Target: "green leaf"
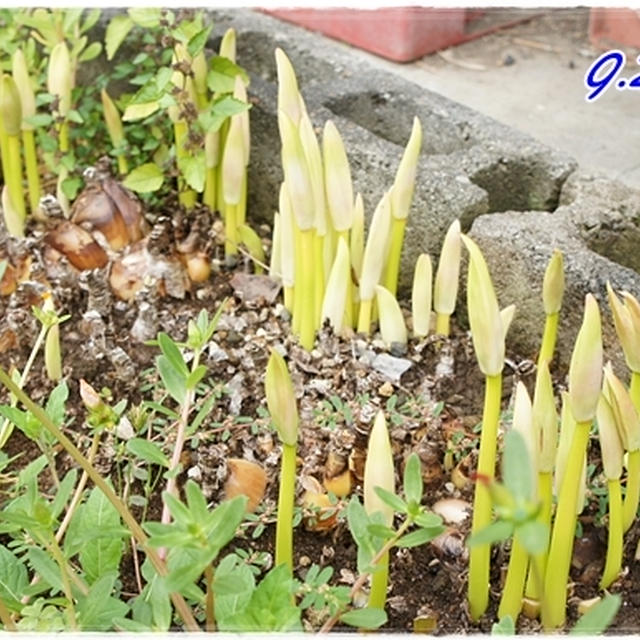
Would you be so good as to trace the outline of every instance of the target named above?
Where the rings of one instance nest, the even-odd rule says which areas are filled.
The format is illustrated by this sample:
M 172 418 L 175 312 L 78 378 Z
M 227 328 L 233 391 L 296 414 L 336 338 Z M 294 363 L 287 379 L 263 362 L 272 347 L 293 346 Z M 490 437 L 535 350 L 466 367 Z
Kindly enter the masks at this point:
M 189 54 L 192 58 L 197 56 L 201 52 L 205 46 L 212 28 L 212 25 L 203 29 L 191 37 L 187 45 L 187 50 Z
M 440 534 L 444 530 L 443 527 L 429 528 L 424 528 L 418 529 L 401 537 L 395 544 L 395 546 L 407 548 L 412 547 L 419 546 L 432 540 Z
M 129 16 L 134 23 L 139 26 L 150 29 L 153 29 L 159 26 L 161 17 L 161 9 L 157 8 L 130 8 L 128 11 Z
M 367 629 L 375 629 L 381 626 L 387 622 L 387 614 L 383 609 L 372 607 L 366 607 L 359 609 L 353 609 L 345 613 L 340 616 L 340 621 L 351 626 Z
M 604 598 L 583 615 L 569 633 L 569 635 L 587 635 L 594 636 L 602 634 L 613 621 L 621 604 L 621 596 L 618 594 L 612 595 L 607 593 Z
M 21 559 L 20 559 L 4 546 L 0 545 L 0 597 L 6 606 L 13 611 L 21 611 L 22 605 L 21 600 L 24 594 L 24 591 L 29 584 L 29 580 L 26 567 Z
M 164 175 L 161 169 L 154 163 L 146 163 L 132 170 L 127 176 L 123 182 L 124 186 L 138 193 L 146 193 L 156 191 L 161 187 L 164 180 Z
M 245 85 L 249 85 L 249 78 L 246 72 L 239 66 L 226 57 L 220 56 L 213 56 L 209 62 L 210 69 L 207 75 L 207 84 L 209 89 L 215 93 L 233 93 L 235 84 L 235 76 L 240 75 Z
M 109 572 L 117 572 L 121 561 L 124 545 L 122 538 L 114 538 L 110 532 L 121 525 L 120 516 L 115 508 L 102 491 L 94 486 L 82 511 L 82 517 L 77 533 L 81 535 L 93 532 L 92 541 L 81 548 L 79 555 L 79 561 L 86 574 L 87 581 L 91 584 Z
M 169 393 L 180 405 L 184 404 L 186 395 L 186 376 L 177 371 L 164 355 L 156 357 L 156 362 L 157 368 L 166 389 Z
M 202 379 L 207 372 L 207 368 L 203 365 L 200 365 L 190 373 L 186 381 L 186 385 L 187 389 L 195 389 L 196 386 Z
M 206 173 L 206 165 L 205 156 L 203 152 L 188 156 L 182 159 L 181 164 L 181 169 L 183 176 L 189 187 L 190 187 L 199 193 L 203 193 Z
M 421 465 L 418 455 L 414 452 L 409 457 L 405 465 L 403 480 L 403 488 L 405 499 L 409 503 L 413 502 L 419 505 L 422 499 L 423 489 L 423 483 Z
M 531 462 L 526 443 L 522 434 L 517 431 L 512 429 L 505 436 L 505 441 L 502 468 L 504 486 L 512 495 L 516 501 L 523 500 L 531 500 L 534 488 L 532 483 Z
M 226 630 L 227 621 L 238 614 L 245 611 L 251 599 L 252 594 L 255 588 L 255 579 L 249 566 L 243 563 L 237 564 L 235 555 L 229 555 L 222 560 L 215 572 L 213 585 L 216 619 L 221 630 Z
M 130 104 L 126 107 L 121 119 L 125 122 L 143 119 L 153 114 L 160 108 L 160 104 L 158 100 L 149 100 L 151 101 L 140 103 Z M 156 190 L 159 186 L 154 189 L 150 189 L 150 191 Z M 143 167 L 148 165 L 142 165 Z
M 102 44 L 98 42 L 94 42 L 86 48 L 78 58 L 79 62 L 86 62 L 94 59 L 101 53 L 102 49 Z
M 218 130 L 227 119 L 232 116 L 247 110 L 250 105 L 231 96 L 226 95 L 213 101 L 210 105 L 208 109 L 200 113 L 197 120 L 206 132 L 214 132 Z
M 490 544 L 505 540 L 511 536 L 514 530 L 514 526 L 512 522 L 500 520 L 494 522 L 470 537 L 467 541 L 467 546 L 470 548 L 477 545 Z
M 27 551 L 26 555 L 28 563 L 37 574 L 56 591 L 63 592 L 60 570 L 57 564 L 45 551 L 38 547 L 30 547 Z
M 52 115 L 48 113 L 37 113 L 30 117 L 25 119 L 26 122 L 36 128 L 46 128 L 52 125 L 54 119 Z
M 80 28 L 80 34 L 84 33 L 90 30 L 98 21 L 101 15 L 101 9 L 94 9 L 89 11 L 84 20 Z
M 115 572 L 103 576 L 92 585 L 88 595 L 79 598 L 77 609 L 78 621 L 82 631 L 95 631 L 102 632 L 111 630 L 114 618 L 124 617 L 129 609 L 127 604 L 111 596 L 117 576 Z
M 386 540 L 393 538 L 396 533 L 392 528 L 386 526 L 381 524 L 374 523 L 368 525 L 367 528 L 368 533 L 373 536 L 385 539 Z
M 511 636 L 515 635 L 515 625 L 511 615 L 507 615 L 501 618 L 499 622 L 492 624 L 491 635 L 506 635 Z
M 65 413 L 65 404 L 69 394 L 69 390 L 66 382 L 62 381 L 51 391 L 45 407 L 45 411 L 56 427 L 60 427 L 64 421 Z
M 547 548 L 549 533 L 549 528 L 547 524 L 536 520 L 531 520 L 521 525 L 516 528 L 515 535 L 528 553 L 533 555 L 544 552 Z
M 152 442 L 143 438 L 135 437 L 127 441 L 126 448 L 127 450 L 138 458 L 152 464 L 156 464 L 169 469 L 170 463 L 169 459 L 162 451 L 159 446 Z
M 107 60 L 112 60 L 116 52 L 134 25 L 134 23 L 130 17 L 125 15 L 118 15 L 111 19 L 107 27 L 105 37 L 105 45 Z
M 383 502 L 391 507 L 395 511 L 401 513 L 407 513 L 408 509 L 407 503 L 399 497 L 383 488 L 377 486 L 374 487 L 374 491 Z
M 426 511 L 423 511 L 415 518 L 414 523 L 421 527 L 426 528 L 431 528 L 440 526 L 442 523 L 442 518 L 434 513 Z
M 169 595 L 162 579 L 161 581 L 156 575 L 149 585 L 149 600 L 155 627 L 157 631 L 168 631 L 171 625 L 172 617 L 172 608 Z
M 184 491 L 188 507 L 193 519 L 197 522 L 204 522 L 210 515 L 206 499 L 197 483 L 190 479 L 189 479 L 185 485 Z
M 64 508 L 73 490 L 74 490 L 77 478 L 77 469 L 73 468 L 67 473 L 59 486 L 54 499 L 51 503 L 51 514 L 55 520 Z
M 189 370 L 179 349 L 175 342 L 164 332 L 159 332 L 157 336 L 157 343 L 163 354 L 176 371 L 185 377 L 189 375 Z

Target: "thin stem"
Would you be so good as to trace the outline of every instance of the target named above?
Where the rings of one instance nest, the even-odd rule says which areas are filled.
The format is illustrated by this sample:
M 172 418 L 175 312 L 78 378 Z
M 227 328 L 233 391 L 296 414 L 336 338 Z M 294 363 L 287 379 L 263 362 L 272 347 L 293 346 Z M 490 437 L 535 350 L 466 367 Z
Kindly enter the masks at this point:
M 207 167 L 205 178 L 205 187 L 202 198 L 203 204 L 209 207 L 212 212 L 216 210 L 216 190 L 217 174 L 216 167 Z
M 577 519 L 577 503 L 585 452 L 589 438 L 590 422 L 581 422 L 576 424 L 562 484 L 560 489 L 544 581 L 544 594 L 548 607 L 548 612 L 542 611 L 542 622 L 545 629 L 550 630 L 564 625 L 566 612 L 567 584 L 572 553 Z
M 384 286 L 395 296 L 397 289 L 399 271 L 402 251 L 406 224 L 406 218 L 398 218 L 392 217 L 391 236 L 384 279 Z
M 59 137 L 58 139 L 60 152 L 65 153 L 69 152 L 69 124 L 67 121 L 63 121 L 60 125 L 59 130 Z
M 205 569 L 204 573 L 206 585 L 205 610 L 206 619 L 205 628 L 206 632 L 214 632 L 216 629 L 215 625 L 214 602 L 213 581 L 214 575 L 212 566 L 209 564 Z
M 608 479 L 609 505 L 609 526 L 607 551 L 604 571 L 600 583 L 600 589 L 606 589 L 617 578 L 620 572 L 622 564 L 623 544 L 623 513 L 620 479 Z
M 450 332 L 450 314 L 436 313 L 436 322 L 435 333 L 438 335 L 449 336 Z
M 373 299 L 366 300 L 362 299 L 360 301 L 360 306 L 358 318 L 357 332 L 369 335 L 371 330 L 371 318 Z
M 240 200 L 237 206 L 237 222 L 238 226 L 245 224 L 246 218 L 247 194 L 247 171 L 246 166 L 242 177 L 241 194 Z
M 23 221 L 26 217 L 26 211 L 24 197 L 24 192 L 22 182 L 22 164 L 20 148 L 21 144 L 19 136 L 9 135 L 6 137 L 8 142 L 7 147 L 9 163 L 8 169 L 9 173 L 4 176 L 8 188 L 11 201 L 15 209 Z
M 371 566 L 375 566 L 386 555 L 388 556 L 389 551 L 404 534 L 414 521 L 408 517 L 401 525 L 392 538 L 388 540 L 378 552 L 374 556 L 371 561 Z M 349 598 L 351 602 L 362 588 L 371 574 L 372 573 L 368 571 L 360 574 L 354 583 L 349 593 Z M 328 619 L 320 629 L 319 633 L 326 633 L 330 631 L 339 619 L 344 610 L 340 610 Z
M 371 588 L 368 603 L 369 607 L 384 609 L 386 601 L 389 572 L 389 552 L 387 551 L 380 559 L 377 563 L 378 567 L 376 571 L 371 574 Z
M 623 531 L 626 532 L 635 521 L 640 500 L 640 449 L 628 452 L 628 466 L 626 480 L 626 489 L 623 506 Z
M 22 130 L 22 138 L 25 161 L 25 167 L 27 179 L 30 207 L 32 213 L 38 209 L 41 195 L 40 181 L 34 135 L 33 130 L 29 129 Z
M 516 532 L 514 536 L 511 551 L 506 578 L 498 611 L 498 619 L 501 619 L 507 615 L 510 615 L 513 621 L 516 622 L 522 607 L 522 599 L 526 576 L 529 563 L 529 555 L 521 543 Z
M 42 325 L 19 380 L 18 383 L 19 388 L 22 389 L 25 383 L 36 356 L 41 347 L 47 333 L 48 327 L 44 325 Z M 7 419 L 5 419 L 0 430 L 0 448 L 2 448 L 13 431 L 13 424 Z M 11 399 L 11 407 L 15 407 L 17 404 L 17 397 L 14 395 Z
M 302 287 L 302 262 L 301 239 L 301 232 L 294 220 L 293 226 L 294 232 L 294 272 L 295 276 L 293 302 L 292 321 L 292 331 L 295 336 L 300 336 L 303 298 Z
M 189 210 L 194 207 L 196 199 L 196 192 L 188 187 L 185 181 L 183 172 L 184 168 L 184 161 L 189 155 L 185 148 L 185 144 L 188 133 L 188 128 L 186 122 L 182 121 L 178 121 L 174 123 L 174 138 L 176 158 L 176 163 L 179 171 L 178 184 L 178 196 L 180 204 Z
M 314 273 L 313 236 L 313 230 L 302 230 L 300 233 L 300 240 L 302 268 L 300 288 L 302 298 L 301 309 L 300 342 L 303 348 L 309 351 L 313 348 L 315 338 L 316 322 L 316 318 L 314 304 L 314 290 L 315 292 Z
M 545 360 L 549 363 L 552 361 L 555 347 L 559 317 L 559 312 L 546 315 L 546 317 L 542 341 L 538 359 L 538 366 L 540 367 Z
M 48 546 L 54 558 L 60 569 L 63 589 L 68 603 L 66 607 L 66 611 L 69 621 L 69 626 L 72 631 L 78 631 L 79 629 L 77 623 L 70 582 L 69 577 L 67 564 L 60 548 L 54 537 Z
M 297 446 L 283 444 L 278 501 L 278 507 L 276 527 L 275 552 L 275 566 L 286 563 L 293 574 L 293 518 L 296 469 Z
M 485 394 L 482 426 L 477 473 L 482 475 L 489 479 L 494 478 L 502 383 L 502 375 L 487 376 L 485 380 Z M 490 544 L 474 546 L 470 551 L 468 593 L 471 616 L 476 621 L 484 612 L 488 604 L 489 592 Z M 484 482 L 476 482 L 475 487 L 472 527 L 472 535 L 488 526 L 491 522 L 492 503 L 488 488 Z
M 126 176 L 129 170 L 127 160 L 125 154 L 121 154 L 117 156 L 118 169 L 120 176 Z
M 87 472 L 94 485 L 98 487 L 117 510 L 125 524 L 139 542 L 159 576 L 164 577 L 169 574 L 166 565 L 153 548 L 149 546 L 147 536 L 127 507 L 119 498 L 95 468 L 90 464 L 82 453 L 62 432 L 51 420 L 43 409 L 37 405 L 14 383 L 2 367 L 0 367 L 0 381 L 34 416 L 50 434 L 56 438 L 67 452 L 80 467 Z M 172 592 L 170 596 L 175 607 L 182 619 L 187 629 L 191 631 L 199 631 L 198 625 L 191 610 L 180 593 Z
M 225 257 L 233 256 L 237 255 L 237 246 L 239 242 L 237 219 L 237 205 L 228 203 L 225 203 L 226 214 L 225 217 Z
M 294 304 L 294 286 L 283 286 L 284 292 L 284 305 L 287 310 L 291 313 L 293 312 Z
M 316 231 L 313 240 L 314 288 L 314 307 L 315 321 L 318 327 L 321 322 L 321 317 L 325 286 L 325 279 L 323 259 L 324 247 L 324 240 L 325 236 L 319 236 Z

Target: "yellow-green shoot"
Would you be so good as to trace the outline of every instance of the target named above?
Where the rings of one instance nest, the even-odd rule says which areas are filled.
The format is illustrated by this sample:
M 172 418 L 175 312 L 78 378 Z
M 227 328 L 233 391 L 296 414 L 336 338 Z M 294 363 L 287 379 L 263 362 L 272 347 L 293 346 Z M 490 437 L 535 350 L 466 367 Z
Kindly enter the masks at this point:
M 542 295 L 545 314 L 545 323 L 542 341 L 538 359 L 538 367 L 546 360 L 550 365 L 553 358 L 557 334 L 558 321 L 564 292 L 564 281 L 563 258 L 561 251 L 555 249 L 545 272 Z
M 600 584 L 600 589 L 606 589 L 619 575 L 622 564 L 623 540 L 623 512 L 620 479 L 622 472 L 623 449 L 619 434 L 619 427 L 611 405 L 603 393 L 600 397 L 597 408 L 598 433 L 604 473 L 607 480 L 608 493 L 609 523 L 608 541 L 605 565 Z
M 245 172 L 244 136 L 242 121 L 238 114 L 231 117 L 230 123 L 222 159 L 222 175 L 223 179 L 222 188 L 225 207 L 224 212 L 225 236 L 225 257 L 229 262 L 234 261 L 238 253 L 239 235 L 238 228 L 240 224 L 239 215 L 239 209 L 242 198 L 245 181 Z
M 436 333 L 441 335 L 448 336 L 450 332 L 450 317 L 455 310 L 458 290 L 461 247 L 461 237 L 460 222 L 456 219 L 450 225 L 444 238 L 435 278 L 433 293 L 433 304 L 436 315 Z
M 545 629 L 550 630 L 564 625 L 566 612 L 567 584 L 575 534 L 577 501 L 580 491 L 580 477 L 591 426 L 595 416 L 601 390 L 603 359 L 600 312 L 596 301 L 592 294 L 586 294 L 584 318 L 575 343 L 569 370 L 569 392 L 570 406 L 576 424 L 558 499 L 558 504 L 551 539 L 544 585 L 544 595 L 547 606 L 542 609 L 542 622 Z
M 295 490 L 296 461 L 299 419 L 294 389 L 286 363 L 283 358 L 276 350 L 272 349 L 267 366 L 265 381 L 265 391 L 269 412 L 282 444 L 282 455 L 275 544 L 275 565 L 286 564 L 293 573 L 293 517 Z
M 399 165 L 391 191 L 391 240 L 383 282 L 385 287 L 395 296 L 397 288 L 399 270 L 406 223 L 409 213 L 413 196 L 417 167 L 422 141 L 422 128 L 418 118 L 414 116 L 412 131 Z
M 640 500 L 640 418 L 629 393 L 623 384 L 614 373 L 610 363 L 604 368 L 604 376 L 603 393 L 613 412 L 623 447 L 628 456 L 627 469 L 626 489 L 623 508 L 623 529 L 626 533 L 635 520 Z
M 371 330 L 371 324 L 372 308 L 377 286 L 380 280 L 388 245 L 389 233 L 391 223 L 390 202 L 389 192 L 386 192 L 382 197 L 372 217 L 363 256 L 359 290 L 360 304 L 357 331 L 368 335 Z
M 260 237 L 258 235 L 249 225 L 245 224 L 238 225 L 239 240 L 246 248 L 254 262 L 254 273 L 259 274 L 263 273 L 266 258 Z
M 338 247 L 333 266 L 329 275 L 325 292 L 321 315 L 322 319 L 328 319 L 331 327 L 337 335 L 342 334 L 347 325 L 345 321 L 348 289 L 348 282 L 350 278 L 350 259 L 348 247 L 344 238 L 340 237 L 338 240 Z
M 558 417 L 555 405 L 552 381 L 546 359 L 538 367 L 532 409 L 532 419 L 535 431 L 539 434 L 537 463 L 537 487 L 538 497 L 541 506 L 538 519 L 550 530 L 553 501 L 553 473 L 555 464 L 558 441 Z M 530 568 L 525 594 L 528 606 L 524 613 L 534 613 L 537 617 L 541 596 L 538 581 Z M 538 578 L 543 579 L 546 565 L 548 541 L 545 549 L 536 560 L 541 576 Z
M 407 331 L 402 312 L 398 303 L 394 295 L 383 286 L 378 285 L 376 288 L 376 296 L 379 319 L 380 332 L 383 342 L 389 347 L 396 345 L 401 345 L 406 346 L 407 342 Z
M 608 300 L 613 317 L 617 335 L 623 350 L 626 362 L 631 372 L 630 394 L 637 411 L 640 412 L 640 305 L 635 297 L 627 292 L 622 292 L 623 302 L 618 298 L 610 284 L 607 283 Z M 640 473 L 640 465 L 637 472 Z
M 294 308 L 295 262 L 295 252 L 293 248 L 295 245 L 295 237 L 293 213 L 288 190 L 284 181 L 280 187 L 279 196 L 279 210 L 280 218 L 279 233 L 280 237 L 279 242 L 280 252 L 279 263 L 283 286 L 284 304 L 285 308 L 292 314 Z
M 67 115 L 71 109 L 72 92 L 74 81 L 71 57 L 67 46 L 63 40 L 54 46 L 49 57 L 47 84 L 48 92 L 57 98 L 55 113 L 58 123 L 58 143 L 60 152 L 65 153 L 69 152 L 69 136 Z
M 491 482 L 495 474 L 497 439 L 500 411 L 502 380 L 505 352 L 505 331 L 502 317 L 488 268 L 480 250 L 473 240 L 463 235 L 462 239 L 469 253 L 469 264 L 467 286 L 467 305 L 473 343 L 479 365 L 485 377 L 485 395 L 477 474 Z M 484 612 L 488 604 L 489 590 L 490 544 L 474 546 L 470 553 L 468 593 L 471 617 L 476 621 Z M 490 525 L 491 520 L 491 497 L 486 483 L 476 483 L 473 508 L 472 535 Z M 454 283 L 457 287 L 457 272 Z M 451 270 L 458 271 L 452 265 Z M 440 279 L 441 287 L 444 281 Z
M 428 253 L 421 253 L 418 258 L 415 265 L 412 292 L 412 310 L 413 332 L 415 337 L 422 338 L 427 336 L 430 330 L 431 318 L 432 286 L 432 265 L 430 257 Z
M 522 600 L 529 561 L 529 553 L 516 534 L 513 541 L 506 577 L 498 610 L 498 618 L 501 619 L 508 615 L 516 622 L 522 607 Z M 536 474 L 538 451 L 538 435 L 532 417 L 532 407 L 530 398 L 523 383 L 519 381 L 517 385 L 514 405 L 512 429 L 519 432 L 522 436 L 527 448 L 531 464 L 529 484 L 532 488 L 531 495 L 535 497 L 535 489 L 537 482 Z
M 370 434 L 365 465 L 363 490 L 364 496 L 364 509 L 370 515 L 378 511 L 382 516 L 382 524 L 389 528 L 392 524 L 394 511 L 392 507 L 383 501 L 374 489 L 378 486 L 391 494 L 395 494 L 395 479 L 393 458 L 387 425 L 383 411 L 378 411 Z M 377 569 L 372 573 L 371 582 L 371 589 L 368 603 L 369 607 L 384 609 L 388 582 L 389 562 L 389 556 L 388 551 L 377 563 Z
M 122 120 L 119 112 L 115 104 L 105 89 L 101 89 L 101 98 L 105 123 L 112 143 L 117 153 L 118 170 L 121 176 L 125 176 L 128 172 L 128 162 L 123 147 L 125 140 Z
M 22 131 L 22 141 L 29 196 L 30 209 L 32 213 L 38 211 L 41 192 L 37 157 L 34 134 L 34 127 L 28 120 L 36 115 L 35 96 L 25 57 L 21 49 L 17 48 L 12 57 L 12 75 L 20 96 L 22 119 L 21 127 Z
M 8 188 L 8 195 L 11 201 L 12 208 L 15 213 L 15 220 L 12 220 L 12 227 L 19 231 L 16 235 L 23 236 L 23 229 L 18 229 L 18 220 L 22 221 L 21 225 L 23 228 L 26 215 L 26 211 L 22 181 L 21 141 L 22 113 L 20 97 L 15 81 L 10 75 L 2 75 L 0 90 L 0 110 L 5 137 L 6 157 L 3 148 L 2 164 L 5 184 Z

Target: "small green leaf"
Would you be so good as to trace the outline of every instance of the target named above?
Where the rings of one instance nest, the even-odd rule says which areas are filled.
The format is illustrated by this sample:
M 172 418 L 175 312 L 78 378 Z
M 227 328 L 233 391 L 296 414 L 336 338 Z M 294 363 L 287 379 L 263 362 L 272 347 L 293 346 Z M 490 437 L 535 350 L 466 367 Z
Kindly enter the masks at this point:
M 533 488 L 532 484 L 531 461 L 525 440 L 521 433 L 516 430 L 512 429 L 505 436 L 505 440 L 502 469 L 504 485 L 516 501 L 521 500 L 530 500 L 532 497 Z
M 126 448 L 127 450 L 141 460 L 164 467 L 168 469 L 170 465 L 170 462 L 168 458 L 156 444 L 143 438 L 139 438 L 135 437 L 127 441 Z
M 517 527 L 515 535 L 528 553 L 533 555 L 544 552 L 547 548 L 549 533 L 549 528 L 547 524 L 536 520 L 531 520 Z
M 409 457 L 405 465 L 403 480 L 403 488 L 405 499 L 409 503 L 414 502 L 419 505 L 422 499 L 423 487 L 423 483 L 421 465 L 420 459 L 414 451 Z
M 345 613 L 340 616 L 340 621 L 351 626 L 367 629 L 375 629 L 381 626 L 387 622 L 387 615 L 384 609 L 369 607 L 358 609 L 353 609 Z
M 186 381 L 186 385 L 187 389 L 194 389 L 198 383 L 202 380 L 207 371 L 206 366 L 200 365 L 190 373 Z
M 144 193 L 156 191 L 161 187 L 164 180 L 164 175 L 161 169 L 154 163 L 146 163 L 136 168 L 129 173 L 123 182 L 124 186 L 138 193 Z
M 143 119 L 155 113 L 160 107 L 160 102 L 156 99 L 145 102 L 130 104 L 126 107 L 121 119 L 126 122 Z
M 29 580 L 26 567 L 20 559 L 4 546 L 0 545 L 0 596 L 7 607 L 13 611 L 20 611 L 23 606 L 21 602 L 25 590 L 29 584 Z
M 204 188 L 206 172 L 206 165 L 204 153 L 199 153 L 183 158 L 181 162 L 181 169 L 185 180 L 189 187 L 190 187 L 199 193 L 203 192 Z
M 207 75 L 207 84 L 209 89 L 215 93 L 233 93 L 235 84 L 235 76 L 240 75 L 245 85 L 249 84 L 249 78 L 245 71 L 239 66 L 226 57 L 220 56 L 213 56 L 210 61 L 210 69 Z
M 66 382 L 62 381 L 54 388 L 50 394 L 45 407 L 45 411 L 56 427 L 60 427 L 64 421 L 65 413 L 65 404 L 69 394 L 69 390 Z
M 107 60 L 111 60 L 122 43 L 132 28 L 134 24 L 130 17 L 123 15 L 118 15 L 111 19 L 107 27 L 105 37 L 105 47 L 107 56 Z
M 512 522 L 499 520 L 492 523 L 472 536 L 467 541 L 467 546 L 470 548 L 477 545 L 490 544 L 505 540 L 511 536 L 514 530 L 514 526 Z
M 428 529 L 424 528 L 418 529 L 401 537 L 395 544 L 395 546 L 407 548 L 412 547 L 419 546 L 428 542 L 434 539 L 444 530 L 443 527 L 435 527 Z
M 569 633 L 569 635 L 587 635 L 594 636 L 602 634 L 613 621 L 621 604 L 621 596 L 618 594 L 612 595 L 607 593 L 604 598 L 583 615 Z
M 48 113 L 39 113 L 25 119 L 26 122 L 37 128 L 45 128 L 49 127 L 53 123 L 54 119 L 52 115 Z
M 189 370 L 179 349 L 175 342 L 164 332 L 159 332 L 157 336 L 157 343 L 162 352 L 169 362 L 175 369 L 179 373 L 185 377 L 189 375 Z
M 156 357 L 156 364 L 164 385 L 169 394 L 181 405 L 184 403 L 186 395 L 186 376 L 177 371 L 174 367 L 164 355 Z
M 391 528 L 381 524 L 372 523 L 367 526 L 367 530 L 369 534 L 373 536 L 382 538 L 386 540 L 393 538 L 396 532 Z
M 161 17 L 161 9 L 157 8 L 129 8 L 127 11 L 130 18 L 135 24 L 144 28 L 153 29 L 159 26 Z
M 431 512 L 425 511 L 416 516 L 414 522 L 419 526 L 425 528 L 431 528 L 440 526 L 442 523 L 442 518 Z
M 515 635 L 515 625 L 511 615 L 507 615 L 501 618 L 499 622 L 492 624 L 491 635 L 506 635 L 511 636 Z
M 102 48 L 102 44 L 98 42 L 93 42 L 86 48 L 78 58 L 79 62 L 86 62 L 94 59 L 100 55 Z
M 212 26 L 208 26 L 197 33 L 190 38 L 187 46 L 187 50 L 189 54 L 192 58 L 197 56 L 203 49 L 209 37 L 210 31 L 211 33 Z
M 383 502 L 388 505 L 396 512 L 403 513 L 407 513 L 408 509 L 407 503 L 399 497 L 383 488 L 377 486 L 374 487 L 374 491 Z
M 79 598 L 77 613 L 80 626 L 82 631 L 96 631 L 103 632 L 111 630 L 114 618 L 124 617 L 127 613 L 129 608 L 127 604 L 111 596 L 117 575 L 116 571 L 101 577 L 92 584 L 88 595 Z

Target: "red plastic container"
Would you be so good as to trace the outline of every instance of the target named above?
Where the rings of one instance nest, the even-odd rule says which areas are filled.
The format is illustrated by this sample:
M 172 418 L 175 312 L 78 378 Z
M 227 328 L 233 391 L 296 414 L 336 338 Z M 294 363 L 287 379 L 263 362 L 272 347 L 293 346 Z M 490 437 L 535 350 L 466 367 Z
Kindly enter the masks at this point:
M 640 11 L 632 9 L 620 8 L 594 8 L 590 9 L 589 34 L 591 43 L 596 47 L 605 49 L 617 45 L 640 48 Z
M 466 8 L 452 8 L 398 7 L 367 10 L 349 9 L 276 9 L 266 11 L 271 15 L 346 42 L 354 46 L 398 62 L 407 62 L 421 57 L 429 53 L 457 44 L 465 39 Z

